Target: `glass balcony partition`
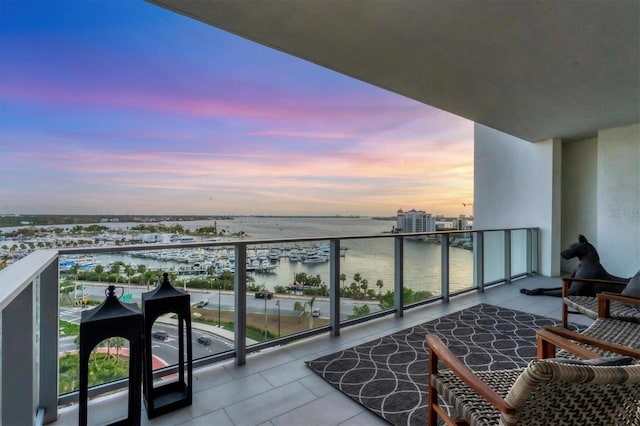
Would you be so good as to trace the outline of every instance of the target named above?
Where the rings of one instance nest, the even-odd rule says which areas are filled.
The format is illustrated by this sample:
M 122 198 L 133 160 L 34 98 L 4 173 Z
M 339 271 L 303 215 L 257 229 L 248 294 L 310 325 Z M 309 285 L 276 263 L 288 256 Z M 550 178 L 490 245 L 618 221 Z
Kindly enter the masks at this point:
M 55 418 L 57 406 L 77 402 L 77 383 L 73 377 L 80 313 L 97 305 L 104 299 L 104 289 L 110 284 L 116 285 L 123 301 L 140 303 L 142 293 L 154 288 L 166 272 L 175 287 L 188 292 L 191 296 L 194 358 L 195 368 L 234 357 L 237 364 L 245 363 L 247 353 L 281 345 L 318 333 L 340 335 L 340 328 L 385 315 L 402 316 L 405 309 L 436 302 L 448 303 L 451 296 L 469 291 L 482 291 L 485 285 L 492 285 L 537 271 L 537 229 L 522 229 L 479 231 L 456 231 L 416 234 L 387 233 L 374 235 L 252 240 L 240 238 L 226 241 L 118 246 L 37 251 L 0 272 L 2 282 L 0 352 L 2 363 L 2 384 L 1 407 L 3 424 L 45 422 Z M 154 324 L 154 374 L 159 379 L 170 377 L 176 370 L 177 348 L 176 318 L 166 314 Z M 118 374 L 117 366 L 110 370 L 127 352 L 127 342 L 113 341 L 98 346 L 96 357 L 110 362 L 90 391 L 90 397 L 126 387 L 127 379 Z M 16 409 L 18 401 L 34 401 L 31 414 Z M 49 365 L 59 365 L 59 370 L 52 373 Z

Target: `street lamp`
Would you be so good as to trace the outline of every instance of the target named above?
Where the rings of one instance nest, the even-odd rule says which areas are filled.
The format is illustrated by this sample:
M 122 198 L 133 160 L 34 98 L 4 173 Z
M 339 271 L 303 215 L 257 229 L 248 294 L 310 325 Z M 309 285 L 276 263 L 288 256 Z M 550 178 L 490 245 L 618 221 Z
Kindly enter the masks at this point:
M 280 300 L 277 300 L 276 305 L 278 309 L 277 308 L 278 314 L 278 337 L 280 337 L 281 336 L 280 331 Z
M 221 287 L 219 284 L 218 289 L 218 300 L 219 304 L 218 315 L 218 327 L 222 326 L 221 325 Z
M 267 306 L 267 302 L 268 298 L 266 289 L 263 289 L 264 301 L 265 323 L 265 339 L 266 341 L 268 337 L 267 333 L 268 327 Z

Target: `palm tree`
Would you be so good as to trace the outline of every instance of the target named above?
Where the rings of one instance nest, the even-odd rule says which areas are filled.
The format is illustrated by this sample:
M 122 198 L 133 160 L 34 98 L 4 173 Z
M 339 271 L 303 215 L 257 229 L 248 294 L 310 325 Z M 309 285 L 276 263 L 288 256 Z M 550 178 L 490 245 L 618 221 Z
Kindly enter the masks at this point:
M 351 293 L 351 298 L 356 299 L 358 298 L 358 291 L 359 287 L 357 282 L 353 281 L 350 285 Z
M 344 287 L 345 283 L 347 279 L 347 278 L 346 274 L 342 273 L 341 272 L 339 279 L 342 283 L 342 287 Z
M 146 265 L 142 264 L 141 264 L 137 266 L 137 271 L 140 275 L 144 275 L 144 274 L 147 269 Z
M 215 267 L 212 265 L 210 265 L 207 269 L 207 274 L 210 280 L 210 289 L 213 290 L 213 277 L 215 273 Z
M 227 282 L 233 282 L 233 273 L 229 271 L 223 271 L 221 275 L 221 278 L 223 281 L 224 288 L 226 291 L 227 287 Z
M 115 274 L 116 280 L 116 284 L 118 283 L 122 262 L 116 262 L 112 265 L 110 273 Z
M 99 282 L 101 282 L 101 276 L 104 272 L 104 266 L 103 266 L 99 264 L 95 267 L 94 271 L 97 273 Z
M 316 297 L 314 295 L 309 301 L 304 303 L 304 306 L 309 306 L 309 315 L 308 313 L 309 319 L 309 329 L 312 329 L 313 327 L 313 306 L 315 302 Z
M 74 305 L 77 300 L 77 283 L 80 269 L 80 265 L 78 263 L 74 263 L 70 268 L 70 273 L 71 271 L 74 277 Z
M 303 314 L 304 314 L 305 310 L 305 308 L 303 304 L 298 301 L 296 301 L 295 300 L 293 310 L 297 313 L 298 319 L 298 323 L 300 323 L 300 319 Z
M 355 275 L 354 273 L 353 279 L 358 285 L 359 286 L 362 279 L 361 275 L 360 273 L 356 273 Z
M 128 280 L 128 292 L 130 295 L 131 291 L 130 287 L 131 283 L 131 279 L 134 274 L 135 274 L 135 270 L 131 267 L 126 267 L 125 272 L 126 275 Z
M 4 256 L 0 257 L 0 270 L 4 269 L 7 265 L 9 257 L 8 255 L 2 255 Z
M 116 358 L 118 362 L 119 360 L 119 354 L 121 349 L 124 345 L 125 341 L 125 339 L 121 337 L 114 337 L 112 338 L 111 339 L 111 344 L 116 350 Z
M 143 275 L 143 279 L 147 287 L 147 291 L 151 290 L 150 289 L 150 283 L 153 282 L 155 277 L 156 277 L 156 273 L 154 271 L 150 270 L 146 270 Z
M 382 280 L 380 279 L 378 279 L 376 283 L 376 285 L 379 289 L 378 295 L 380 298 L 381 294 L 381 291 L 384 284 Z
M 368 280 L 366 279 L 362 279 L 361 284 L 360 282 L 360 287 L 363 291 L 363 299 L 367 292 L 368 286 Z

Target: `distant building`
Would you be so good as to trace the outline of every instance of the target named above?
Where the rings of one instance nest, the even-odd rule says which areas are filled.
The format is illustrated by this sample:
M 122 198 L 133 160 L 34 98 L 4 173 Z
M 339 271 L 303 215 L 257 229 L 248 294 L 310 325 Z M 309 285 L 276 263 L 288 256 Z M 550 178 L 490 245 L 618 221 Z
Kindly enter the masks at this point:
M 397 213 L 397 219 L 396 230 L 399 232 L 409 233 L 420 232 L 432 232 L 436 231 L 435 217 L 431 214 L 424 211 L 417 211 L 413 209 L 404 213 L 400 208 Z

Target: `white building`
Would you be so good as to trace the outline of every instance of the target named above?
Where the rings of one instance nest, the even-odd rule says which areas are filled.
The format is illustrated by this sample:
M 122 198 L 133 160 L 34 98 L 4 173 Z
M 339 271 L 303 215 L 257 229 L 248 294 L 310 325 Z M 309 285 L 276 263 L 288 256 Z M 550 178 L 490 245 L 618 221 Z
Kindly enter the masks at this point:
M 417 211 L 414 209 L 406 212 L 399 210 L 397 214 L 397 223 L 396 228 L 398 232 L 432 232 L 436 231 L 436 223 L 433 215 L 424 211 Z

